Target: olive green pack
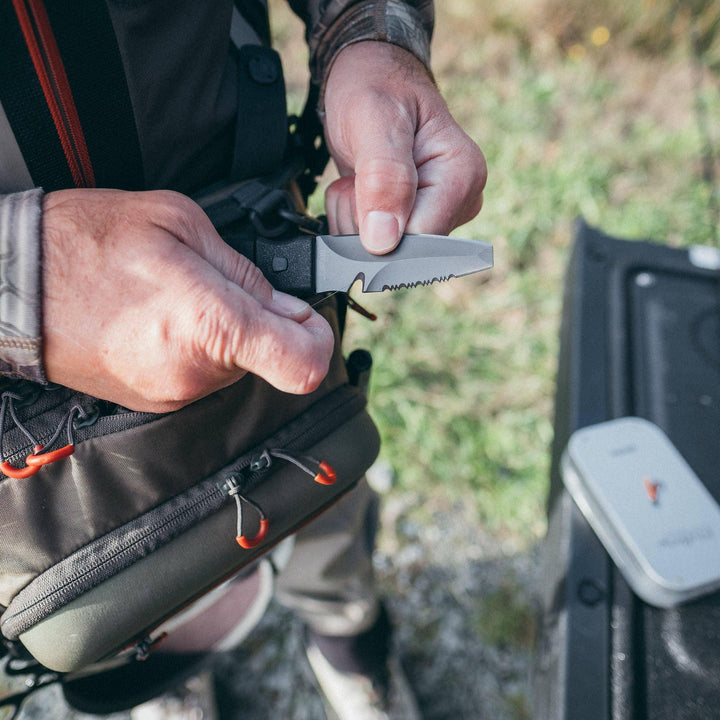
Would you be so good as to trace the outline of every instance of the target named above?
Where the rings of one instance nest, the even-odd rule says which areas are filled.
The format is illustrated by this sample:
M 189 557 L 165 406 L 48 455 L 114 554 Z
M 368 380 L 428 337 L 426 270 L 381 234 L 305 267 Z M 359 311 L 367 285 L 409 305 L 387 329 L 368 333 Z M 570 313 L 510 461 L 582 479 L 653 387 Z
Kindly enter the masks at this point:
M 2 445 L 0 485 L 0 629 L 7 642 L 21 643 L 40 664 L 58 672 L 72 672 L 134 646 L 142 653 L 153 644 L 153 629 L 228 577 L 232 576 L 322 511 L 353 487 L 376 457 L 379 447 L 378 432 L 366 411 L 364 390 L 349 383 L 344 361 L 337 350 L 326 380 L 314 393 L 304 396 L 284 394 L 252 375 L 178 411 L 161 415 L 132 412 L 62 387 L 4 381 L 0 382 Z M 331 322 L 337 317 L 331 301 L 320 309 Z

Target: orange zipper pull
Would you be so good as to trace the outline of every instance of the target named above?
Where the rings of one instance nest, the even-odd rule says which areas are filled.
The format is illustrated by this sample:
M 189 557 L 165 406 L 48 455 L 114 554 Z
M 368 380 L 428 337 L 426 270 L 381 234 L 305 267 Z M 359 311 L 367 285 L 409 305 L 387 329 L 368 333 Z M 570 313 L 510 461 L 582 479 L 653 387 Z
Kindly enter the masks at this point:
M 240 485 L 235 477 L 231 476 L 226 482 L 226 489 L 229 495 L 235 499 L 237 511 L 237 528 L 236 541 L 241 548 L 246 549 L 252 549 L 260 545 L 265 539 L 269 530 L 269 520 L 260 506 L 256 503 L 240 494 Z M 242 503 L 244 502 L 251 506 L 259 514 L 259 528 L 255 536 L 248 538 L 243 532 L 243 514 Z
M 323 485 L 331 485 L 335 483 L 337 479 L 336 472 L 328 462 L 324 461 L 320 461 L 310 456 L 295 454 L 285 450 L 273 449 L 268 451 L 271 456 L 279 458 L 291 463 L 309 475 L 316 482 Z M 310 469 L 312 465 L 317 469 Z

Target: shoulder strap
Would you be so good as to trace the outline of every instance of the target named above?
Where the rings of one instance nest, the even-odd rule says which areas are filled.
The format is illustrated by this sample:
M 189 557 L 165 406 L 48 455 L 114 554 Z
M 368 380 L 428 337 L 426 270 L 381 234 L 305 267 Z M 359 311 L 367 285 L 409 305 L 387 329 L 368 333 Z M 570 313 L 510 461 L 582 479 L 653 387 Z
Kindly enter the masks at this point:
M 242 98 L 244 111 L 237 115 L 235 148 L 230 176 L 234 181 L 272 174 L 270 184 L 274 184 L 283 176 L 295 179 L 305 201 L 313 191 L 330 157 L 323 137 L 323 128 L 316 112 L 318 88 L 310 83 L 304 111 L 299 117 L 291 116 L 288 124 L 282 66 L 279 55 L 269 47 L 270 31 L 265 0 L 235 0 L 231 30 L 231 38 L 238 58 L 238 95 Z M 273 171 L 284 167 L 279 173 Z
M 231 173 L 232 178 L 236 180 L 262 176 L 277 169 L 282 164 L 285 153 L 288 131 L 285 87 L 280 59 L 277 53 L 269 47 L 253 45 L 243 45 L 237 52 L 237 82 L 238 94 L 242 101 L 242 106 L 237 113 L 235 143 Z
M 0 3 L 0 98 L 8 123 L 34 185 L 43 186 L 46 191 L 70 187 L 115 187 L 127 189 L 142 189 L 144 182 L 141 157 L 133 113 L 120 55 L 106 3 L 95 0 L 75 0 L 71 3 L 54 0 L 12 0 Z M 9 144 L 3 138 L 0 155 L 7 157 Z
M 144 185 L 142 162 L 133 113 L 117 42 L 106 4 L 97 0 L 75 0 L 71 3 L 54 0 L 11 0 L 0 3 L 0 191 L 20 190 L 32 186 L 43 186 L 46 191 L 75 186 L 92 186 L 142 189 Z M 321 141 L 322 129 L 314 113 L 315 97 L 311 91 L 303 118 L 296 119 L 294 138 L 289 147 L 282 138 L 274 147 L 300 153 L 306 166 L 302 186 L 305 195 L 309 194 L 328 157 Z M 237 10 L 262 43 L 269 43 L 270 31 L 265 0 L 235 0 Z M 243 175 L 269 165 L 256 159 L 243 169 Z M 280 108 L 279 94 L 275 91 L 271 100 L 262 92 L 264 102 Z M 285 135 L 286 127 L 273 129 L 277 136 Z M 268 115 L 257 110 L 253 115 L 258 120 Z M 238 128 L 243 136 L 255 136 L 244 128 Z M 262 135 L 267 139 L 268 128 L 264 126 Z M 256 143 L 258 154 L 264 143 Z M 235 44 L 244 44 L 238 36 Z M 257 58 L 252 59 L 257 71 Z

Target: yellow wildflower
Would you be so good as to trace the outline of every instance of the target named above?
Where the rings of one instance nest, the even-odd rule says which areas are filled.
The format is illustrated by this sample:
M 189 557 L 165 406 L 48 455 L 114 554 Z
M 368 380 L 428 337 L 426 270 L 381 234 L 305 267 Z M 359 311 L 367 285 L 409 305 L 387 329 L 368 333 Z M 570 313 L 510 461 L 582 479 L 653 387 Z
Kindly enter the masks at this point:
M 604 26 L 599 26 L 594 28 L 592 32 L 590 37 L 592 44 L 596 46 L 600 46 L 604 45 L 609 41 L 610 37 L 610 32 L 608 28 Z

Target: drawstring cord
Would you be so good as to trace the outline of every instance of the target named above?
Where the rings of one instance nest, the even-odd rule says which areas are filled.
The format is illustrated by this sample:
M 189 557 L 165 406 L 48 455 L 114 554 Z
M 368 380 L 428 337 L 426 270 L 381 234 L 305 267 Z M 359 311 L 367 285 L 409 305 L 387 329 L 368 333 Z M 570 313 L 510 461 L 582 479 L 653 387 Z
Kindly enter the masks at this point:
M 243 497 L 240 493 L 240 485 L 235 477 L 231 476 L 227 481 L 227 493 L 235 499 L 237 511 L 237 524 L 236 541 L 243 549 L 251 549 L 256 547 L 266 538 L 269 528 L 269 520 L 260 506 L 250 499 Z M 259 517 L 259 527 L 258 531 L 254 537 L 248 538 L 243 532 L 243 512 L 242 503 L 244 502 L 251 506 L 257 513 Z
M 15 393 L 5 392 L 2 396 L 2 402 L 0 406 L 0 471 L 7 476 L 16 479 L 26 478 L 32 476 L 43 466 L 72 455 L 75 449 L 74 436 L 73 432 L 75 419 L 84 417 L 89 414 L 79 405 L 74 405 L 69 411 L 66 417 L 60 422 L 48 442 L 42 445 L 18 417 L 15 402 L 23 402 L 27 399 Z M 5 419 L 8 412 L 14 424 L 30 442 L 33 450 L 26 458 L 26 466 L 18 469 L 5 459 L 4 452 L 2 447 L 5 431 Z M 60 437 L 64 429 L 66 433 L 67 441 L 66 445 L 54 450 L 50 450 Z
M 237 511 L 236 516 L 236 541 L 243 549 L 252 549 L 261 544 L 267 536 L 269 528 L 269 519 L 259 504 L 241 494 L 241 485 L 237 475 L 231 475 L 225 482 L 224 489 L 235 501 Z M 286 450 L 274 449 L 265 449 L 243 471 L 250 474 L 262 471 L 270 467 L 274 458 L 283 460 L 294 465 L 310 476 L 316 482 L 322 485 L 333 485 L 337 478 L 335 470 L 326 461 L 319 461 L 310 456 L 294 454 Z M 259 517 L 259 525 L 257 533 L 252 537 L 245 535 L 243 529 L 243 504 L 252 507 Z
M 291 463 L 312 477 L 315 482 L 324 485 L 331 485 L 335 483 L 337 476 L 333 468 L 325 461 L 319 461 L 310 456 L 291 454 L 284 450 L 272 449 L 268 451 L 269 455 L 286 461 Z M 311 469 L 308 464 L 315 466 L 316 470 Z

